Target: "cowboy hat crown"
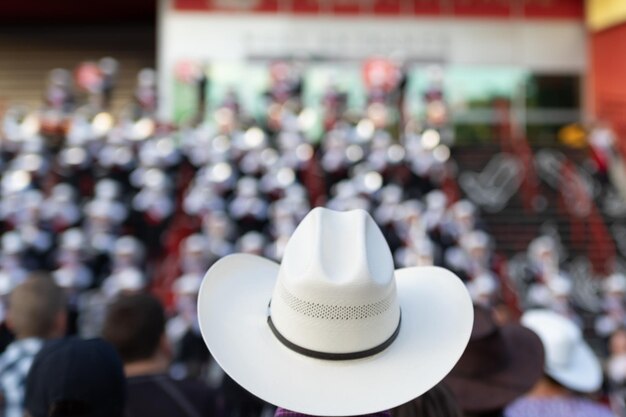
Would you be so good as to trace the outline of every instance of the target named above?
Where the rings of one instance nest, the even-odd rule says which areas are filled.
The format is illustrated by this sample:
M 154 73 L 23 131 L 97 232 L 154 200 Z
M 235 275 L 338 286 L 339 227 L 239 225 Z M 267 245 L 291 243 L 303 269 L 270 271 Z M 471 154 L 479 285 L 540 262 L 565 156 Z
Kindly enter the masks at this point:
M 319 208 L 313 210 L 298 226 L 287 245 L 272 298 L 269 318 L 278 334 L 292 344 L 310 351 L 331 354 L 351 354 L 367 351 L 383 345 L 396 333 L 400 319 L 400 309 L 397 298 L 392 255 L 382 233 L 367 212 L 360 210 L 349 212 L 338 212 Z

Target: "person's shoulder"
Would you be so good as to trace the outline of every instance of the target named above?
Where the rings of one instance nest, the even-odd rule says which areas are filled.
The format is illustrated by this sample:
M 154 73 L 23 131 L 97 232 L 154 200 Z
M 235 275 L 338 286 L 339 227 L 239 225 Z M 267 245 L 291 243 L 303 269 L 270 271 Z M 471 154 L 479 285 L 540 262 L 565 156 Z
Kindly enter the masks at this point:
M 507 407 L 504 413 L 505 417 L 527 417 L 543 415 L 577 417 L 616 417 L 608 407 L 604 405 L 585 398 L 574 397 L 568 398 L 543 398 L 541 399 L 526 397 L 517 400 Z
M 0 356 L 0 371 L 25 358 L 31 358 L 35 356 L 41 348 L 43 344 L 42 340 L 33 338 L 31 339 L 26 339 L 16 340 L 9 344 L 5 350 Z
M 534 415 L 534 413 L 538 405 L 535 401 L 528 397 L 522 397 L 507 406 L 504 412 L 504 417 L 521 417 Z
M 615 414 L 611 411 L 609 407 L 603 404 L 584 398 L 579 398 L 578 401 L 579 405 L 577 408 L 579 411 L 581 416 L 598 417 L 615 417 Z

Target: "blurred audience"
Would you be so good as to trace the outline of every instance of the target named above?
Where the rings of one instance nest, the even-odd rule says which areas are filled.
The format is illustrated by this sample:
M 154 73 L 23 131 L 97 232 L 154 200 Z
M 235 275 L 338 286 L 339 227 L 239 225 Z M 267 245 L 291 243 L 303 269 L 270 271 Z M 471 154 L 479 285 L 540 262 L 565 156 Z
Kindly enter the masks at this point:
M 156 72 L 146 68 L 138 76 L 134 102 L 117 116 L 109 110 L 118 70 L 116 61 L 106 58 L 79 66 L 76 81 L 69 70 L 51 71 L 43 109 L 31 112 L 21 107 L 9 108 L 3 119 L 0 194 L 0 350 L 12 339 L 0 359 L 0 381 L 7 417 L 22 415 L 23 387 L 29 365 L 46 340 L 68 334 L 90 337 L 103 333 L 119 350 L 128 376 L 129 415 L 200 415 L 221 413 L 239 417 L 257 416 L 268 409 L 264 403 L 245 392 L 213 363 L 200 335 L 195 304 L 205 270 L 218 259 L 234 252 L 258 254 L 281 261 L 287 239 L 310 208 L 320 205 L 341 209 L 363 208 L 372 213 L 388 241 L 398 266 L 439 265 L 455 271 L 466 283 L 478 311 L 491 310 L 499 323 L 514 321 L 523 308 L 545 308 L 570 319 L 588 339 L 596 339 L 599 354 L 610 341 L 606 366 L 610 391 L 623 403 L 626 345 L 626 278 L 618 268 L 600 284 L 576 281 L 567 268 L 568 259 L 555 236 L 541 235 L 530 242 L 518 292 L 512 294 L 506 264 L 481 219 L 480 210 L 470 201 L 456 197 L 454 160 L 450 160 L 444 120 L 418 120 L 403 113 L 398 86 L 368 91 L 368 103 L 360 112 L 348 108 L 348 94 L 330 82 L 317 111 L 304 105 L 302 75 L 292 69 L 288 78 L 273 76 L 263 101 L 267 109 L 259 118 L 247 113 L 234 89 L 210 109 L 201 103 L 202 114 L 177 128 L 160 122 L 156 116 Z M 460 366 L 468 367 L 456 376 L 465 383 L 449 384 L 467 415 L 496 415 L 516 397 L 530 389 L 536 356 L 535 343 L 518 335 L 521 343 L 529 343 L 526 360 L 534 363 L 518 371 L 518 383 L 512 384 L 506 369 L 516 363 L 509 355 L 512 334 L 524 333 L 482 317 Z M 434 415 L 445 408 L 451 417 L 456 414 L 444 387 L 393 412 L 393 416 Z M 614 141 L 605 125 L 597 128 L 591 138 L 601 180 L 607 178 L 606 156 Z M 548 375 L 538 385 L 538 393 L 565 393 L 572 389 Z M 445 109 L 441 87 L 434 83 L 424 103 Z M 493 380 L 499 391 L 491 394 L 476 384 L 478 376 Z M 484 406 L 468 403 L 467 391 L 475 389 Z M 53 278 L 28 276 L 36 270 L 49 271 Z M 319 135 L 312 135 L 311 119 L 320 121 Z M 73 83 L 88 95 L 82 103 Z M 162 304 L 141 294 L 154 293 Z M 197 380 L 208 381 L 217 394 Z M 271 65 L 284 70 L 289 64 Z M 593 302 L 579 304 L 584 296 Z

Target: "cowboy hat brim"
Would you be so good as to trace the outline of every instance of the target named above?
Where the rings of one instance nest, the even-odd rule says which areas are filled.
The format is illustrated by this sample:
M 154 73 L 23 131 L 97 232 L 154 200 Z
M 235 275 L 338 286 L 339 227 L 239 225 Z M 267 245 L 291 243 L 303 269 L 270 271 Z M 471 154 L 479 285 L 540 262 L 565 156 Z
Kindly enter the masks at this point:
M 465 349 L 471 333 L 473 318 L 473 310 L 471 300 L 463 283 L 452 272 L 436 267 L 415 267 L 396 270 L 395 274 L 402 319 L 399 334 L 390 346 L 376 355 L 362 359 L 335 361 L 315 359 L 296 353 L 285 346 L 275 337 L 267 323 L 268 305 L 272 295 L 279 270 L 278 263 L 253 255 L 235 254 L 221 259 L 212 266 L 205 276 L 199 293 L 198 304 L 199 323 L 203 338 L 213 356 L 226 373 L 248 391 L 271 404 L 300 413 L 321 416 L 356 415 L 372 413 L 393 408 L 421 395 L 439 382 L 453 367 Z
M 509 357 L 506 366 L 495 372 L 487 373 L 479 377 L 463 375 L 455 369 L 445 378 L 445 382 L 453 392 L 462 409 L 467 412 L 479 413 L 499 410 L 530 390 L 543 374 L 543 365 L 544 353 L 541 341 L 535 333 L 519 325 L 506 325 L 501 327 L 499 331 L 506 344 Z

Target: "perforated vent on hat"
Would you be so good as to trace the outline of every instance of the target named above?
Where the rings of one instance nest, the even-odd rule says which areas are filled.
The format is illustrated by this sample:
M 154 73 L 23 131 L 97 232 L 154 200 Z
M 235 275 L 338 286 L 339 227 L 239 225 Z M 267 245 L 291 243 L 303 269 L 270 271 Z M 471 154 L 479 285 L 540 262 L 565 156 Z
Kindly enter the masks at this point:
M 377 316 L 384 313 L 392 306 L 395 294 L 392 292 L 385 298 L 380 301 L 369 304 L 350 306 L 317 303 L 305 301 L 293 295 L 282 285 L 278 285 L 279 294 L 283 301 L 289 308 L 298 313 L 313 318 L 331 320 L 361 320 Z

